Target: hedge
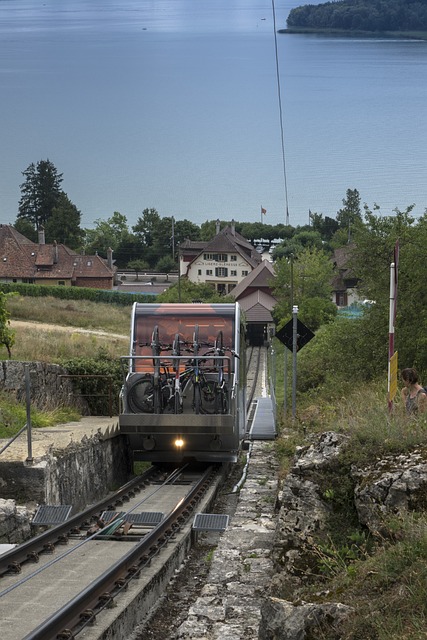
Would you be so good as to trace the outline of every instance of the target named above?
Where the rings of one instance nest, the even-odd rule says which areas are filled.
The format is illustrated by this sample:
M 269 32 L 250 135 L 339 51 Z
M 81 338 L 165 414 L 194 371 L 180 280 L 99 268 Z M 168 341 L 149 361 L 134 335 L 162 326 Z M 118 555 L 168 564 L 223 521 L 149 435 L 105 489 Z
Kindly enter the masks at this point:
M 114 290 L 105 290 L 88 288 L 71 286 L 72 287 L 38 285 L 19 283 L 8 283 L 0 282 L 0 291 L 4 293 L 17 292 L 22 296 L 41 297 L 45 297 L 50 296 L 62 299 L 83 300 L 88 300 L 103 303 L 111 303 L 120 306 L 131 306 L 134 302 L 149 303 L 153 302 L 153 296 L 148 294 L 125 293 Z

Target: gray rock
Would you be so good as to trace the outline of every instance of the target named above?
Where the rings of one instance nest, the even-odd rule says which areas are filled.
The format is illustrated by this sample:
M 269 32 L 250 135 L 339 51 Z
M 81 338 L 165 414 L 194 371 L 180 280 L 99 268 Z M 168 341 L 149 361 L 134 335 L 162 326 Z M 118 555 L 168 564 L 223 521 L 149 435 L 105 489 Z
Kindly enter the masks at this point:
M 411 510 L 422 511 L 426 509 L 427 503 L 426 493 L 427 487 L 427 462 L 420 451 L 403 456 L 389 457 L 361 470 L 352 469 L 352 475 L 356 481 L 355 494 L 355 503 L 360 523 L 368 527 L 371 532 L 376 533 L 386 515 L 391 514 L 396 514 Z
M 340 626 L 353 612 L 352 608 L 340 603 L 330 603 L 320 604 L 304 603 L 297 605 L 287 601 L 271 597 L 265 599 L 261 611 L 261 620 L 259 630 L 259 640 L 305 640 L 314 628 L 328 628 L 328 639 L 335 637 L 337 640 L 341 637 Z

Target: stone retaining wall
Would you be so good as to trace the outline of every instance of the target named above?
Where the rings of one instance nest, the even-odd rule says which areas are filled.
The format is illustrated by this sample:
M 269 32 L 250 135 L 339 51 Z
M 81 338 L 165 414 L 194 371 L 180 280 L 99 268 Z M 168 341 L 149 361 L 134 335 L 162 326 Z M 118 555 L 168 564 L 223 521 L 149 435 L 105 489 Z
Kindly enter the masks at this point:
M 60 377 L 68 374 L 67 370 L 59 365 L 41 362 L 26 362 L 3 360 L 0 364 L 0 389 L 9 392 L 15 396 L 18 401 L 25 402 L 26 394 L 25 365 L 29 366 L 30 390 L 30 396 L 31 404 L 40 410 L 51 410 L 64 405 L 75 406 L 82 415 L 88 415 L 89 411 L 85 400 L 79 396 L 75 396 L 71 379 Z
M 2 498 L 13 499 L 22 504 L 32 502 L 40 504 L 57 505 L 61 504 L 72 505 L 74 511 L 82 510 L 85 506 L 105 497 L 107 491 L 123 484 L 129 479 L 131 471 L 130 455 L 124 439 L 120 436 L 105 440 L 100 436 L 90 438 L 84 437 L 81 442 L 71 443 L 64 449 L 56 451 L 52 450 L 32 464 L 19 461 L 3 461 L 0 465 L 0 494 Z

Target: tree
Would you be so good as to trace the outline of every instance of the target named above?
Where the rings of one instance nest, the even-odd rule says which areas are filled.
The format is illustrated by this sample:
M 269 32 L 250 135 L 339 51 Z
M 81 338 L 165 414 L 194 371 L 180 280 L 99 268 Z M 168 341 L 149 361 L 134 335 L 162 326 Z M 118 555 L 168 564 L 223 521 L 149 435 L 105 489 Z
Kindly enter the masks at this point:
M 32 223 L 37 230 L 42 226 L 46 226 L 52 215 L 54 210 L 58 205 L 61 193 L 62 174 L 59 174 L 55 166 L 48 160 L 40 160 L 36 165 L 31 163 L 23 173 L 25 177 L 25 182 L 20 185 L 21 193 L 21 197 L 19 203 L 19 209 L 18 218 L 25 219 Z
M 25 219 L 17 219 L 14 224 L 14 228 L 25 237 L 33 242 L 38 243 L 38 233 L 34 226 L 34 224 Z
M 154 242 L 154 235 L 156 226 L 158 225 L 161 219 L 159 214 L 155 208 L 147 208 L 143 210 L 142 215 L 138 219 L 136 223 L 132 228 L 132 230 L 137 237 L 144 248 L 147 248 L 152 246 Z
M 126 216 L 118 212 L 114 212 L 112 217 L 106 220 L 99 219 L 95 220 L 95 229 L 85 229 L 85 252 L 88 254 L 98 253 L 105 256 L 110 247 L 115 252 L 122 243 L 128 240 L 131 235 L 128 228 Z
M 213 285 L 205 283 L 197 284 L 190 281 L 186 278 L 181 278 L 178 282 L 167 289 L 164 292 L 157 296 L 156 301 L 161 302 L 178 303 L 176 302 L 187 303 L 191 303 L 197 300 L 204 302 L 214 303 L 217 302 L 234 302 L 234 298 L 230 296 L 224 296 L 217 293 Z
M 328 241 L 330 240 L 339 227 L 339 223 L 334 219 L 326 215 L 324 219 L 322 214 L 314 213 L 310 213 L 311 229 L 315 231 L 319 232 L 323 240 Z
M 173 260 L 171 256 L 165 255 L 159 259 L 155 266 L 156 271 L 163 273 L 168 273 L 172 271 L 177 271 L 177 263 Z
M 0 344 L 6 347 L 8 354 L 9 360 L 11 357 L 11 350 L 14 344 L 15 340 L 15 333 L 11 330 L 10 325 L 10 314 L 7 309 L 7 300 L 10 296 L 18 294 L 12 293 L 6 293 L 0 292 Z
M 149 266 L 147 262 L 144 260 L 138 259 L 140 260 L 134 260 L 129 262 L 127 266 L 129 269 L 133 269 L 135 271 L 136 275 L 136 279 L 138 282 L 138 277 L 141 272 L 147 270 Z
M 333 263 L 325 252 L 314 247 L 303 248 L 295 258 L 281 258 L 275 264 L 276 277 L 274 283 L 274 294 L 278 301 L 273 313 L 280 323 L 284 325 L 292 316 L 292 305 L 299 305 L 299 316 L 302 321 L 306 320 L 308 326 L 315 331 L 322 323 L 330 321 L 336 314 L 336 307 L 331 300 L 331 285 L 333 274 Z
M 196 224 L 186 219 L 182 220 L 175 221 L 175 245 L 176 247 L 187 238 L 193 241 L 200 240 L 201 236 L 200 231 L 200 227 Z
M 343 208 L 338 211 L 336 218 L 340 228 L 345 228 L 348 232 L 348 242 L 350 242 L 352 230 L 356 225 L 362 222 L 361 203 L 359 192 L 355 189 L 347 189 L 346 197 L 343 201 Z
M 45 226 L 45 231 L 46 241 L 51 243 L 57 241 L 66 245 L 72 249 L 76 250 L 81 247 L 83 241 L 84 233 L 80 226 L 81 218 L 81 213 L 68 197 L 66 193 L 62 191 L 59 196 L 57 204 L 52 211 L 52 215 L 47 222 Z

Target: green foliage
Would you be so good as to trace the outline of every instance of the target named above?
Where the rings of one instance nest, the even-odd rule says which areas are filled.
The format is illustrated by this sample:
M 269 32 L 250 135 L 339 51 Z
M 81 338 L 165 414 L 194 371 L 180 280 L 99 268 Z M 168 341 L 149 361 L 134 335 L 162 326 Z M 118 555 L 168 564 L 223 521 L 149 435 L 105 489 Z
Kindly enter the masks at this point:
M 52 208 L 52 213 L 45 226 L 45 234 L 47 242 L 56 242 L 64 244 L 71 249 L 76 250 L 80 248 L 83 242 L 84 232 L 80 227 L 81 219 L 81 213 L 77 208 L 70 200 L 65 192 L 61 192 L 59 196 L 56 205 Z
M 159 259 L 160 260 L 156 263 L 155 270 L 164 273 L 168 273 L 172 271 L 176 271 L 177 269 L 177 265 L 171 256 L 166 255 Z
M 140 259 L 136 260 L 133 260 L 128 263 L 127 267 L 134 270 L 136 274 L 136 280 L 138 280 L 139 273 L 143 272 L 141 271 L 146 271 L 149 267 L 147 261 Z
M 104 290 L 81 287 L 50 286 L 15 283 L 0 283 L 0 292 L 6 293 L 11 292 L 16 292 L 23 296 L 32 297 L 46 297 L 50 296 L 61 299 L 80 300 L 89 300 L 95 302 L 111 303 L 120 306 L 130 306 L 135 302 L 153 302 L 152 296 L 141 294 L 134 294 L 122 293 L 115 290 Z
M 192 282 L 185 278 L 181 278 L 179 282 L 173 285 L 167 289 L 156 298 L 156 302 L 174 302 L 189 303 L 197 301 L 213 303 L 226 302 L 234 302 L 234 298 L 230 296 L 225 296 L 217 293 L 215 289 L 212 285 L 205 283 L 197 284 Z
M 365 208 L 365 224 L 358 227 L 354 237 L 356 249 L 353 255 L 351 266 L 355 275 L 360 280 L 359 288 L 362 296 L 377 301 L 371 317 L 384 327 L 388 323 L 390 284 L 390 265 L 394 260 L 394 252 L 397 240 L 400 248 L 399 255 L 397 309 L 395 325 L 395 347 L 399 354 L 399 362 L 402 368 L 406 366 L 415 366 L 421 371 L 427 372 L 427 344 L 425 327 L 427 318 L 427 295 L 422 276 L 425 269 L 425 249 L 427 241 L 427 214 L 416 220 L 411 214 L 413 206 L 409 206 L 405 211 L 394 210 L 394 215 L 382 215 L 377 207 L 375 213 Z M 386 341 L 382 349 L 387 353 Z
M 315 231 L 319 232 L 321 236 L 324 240 L 329 241 L 337 230 L 339 225 L 336 220 L 326 215 L 324 219 L 322 214 L 314 213 L 310 213 L 310 220 L 311 228 Z
M 322 326 L 317 330 L 315 338 L 309 342 L 299 354 L 298 371 L 298 389 L 303 392 L 320 386 L 341 384 L 341 381 L 352 381 L 356 382 L 372 380 L 386 370 L 387 363 L 388 328 L 385 316 L 379 313 L 377 307 L 367 310 L 360 319 L 350 319 L 339 317 L 333 322 Z
M 77 376 L 73 381 L 73 387 L 76 391 L 84 396 L 88 403 L 91 415 L 109 415 L 111 410 L 111 415 L 116 415 L 119 410 L 119 395 L 121 387 L 123 383 L 123 373 L 119 360 L 111 358 L 101 347 L 95 358 L 76 358 L 65 360 L 61 362 L 62 366 L 67 370 L 69 375 Z
M 21 234 L 31 241 L 37 243 L 38 241 L 38 233 L 33 224 L 29 220 L 22 218 L 17 218 L 14 224 L 14 228 Z
M 118 212 L 114 212 L 112 216 L 106 220 L 99 219 L 95 220 L 95 229 L 85 229 L 85 253 L 89 255 L 97 253 L 106 256 L 109 248 L 116 252 L 121 244 L 128 241 L 131 235 L 128 229 L 126 217 Z
M 15 334 L 10 328 L 10 314 L 7 308 L 7 299 L 14 293 L 5 293 L 0 291 L 0 345 L 3 345 L 7 350 L 9 358 L 11 357 L 11 350 L 14 344 L 15 340 Z
M 354 31 L 418 31 L 427 29 L 427 4 L 422 0 L 417 2 L 404 0 L 342 0 L 337 2 L 327 2 L 317 5 L 304 5 L 291 10 L 287 19 L 287 27 L 300 27 L 320 29 L 336 29 Z
M 362 223 L 361 206 L 361 202 L 359 192 L 355 189 L 347 189 L 346 197 L 343 201 L 343 208 L 338 211 L 337 214 L 336 219 L 340 228 L 344 228 L 348 230 L 349 234 L 351 233 L 351 228 L 355 225 Z
M 0 438 L 10 439 L 19 432 L 26 423 L 27 419 L 26 410 L 26 405 L 17 401 L 13 396 L 5 392 L 0 392 Z M 48 412 L 40 411 L 34 407 L 31 408 L 31 419 L 32 427 L 37 428 L 44 428 L 56 425 L 59 423 L 77 420 L 81 417 L 73 408 L 63 406 Z
M 55 166 L 48 160 L 40 160 L 37 164 L 31 163 L 23 173 L 26 181 L 20 185 L 21 193 L 21 197 L 19 203 L 19 208 L 18 219 L 24 219 L 33 224 L 36 229 L 46 225 L 52 216 L 54 210 L 59 204 L 61 193 L 62 174 L 59 174 Z
M 296 257 L 289 260 L 282 258 L 275 263 L 276 278 L 274 284 L 274 293 L 278 301 L 274 311 L 275 317 L 279 319 L 282 326 L 291 318 L 293 305 L 298 305 L 301 319 L 305 318 L 308 322 L 308 326 L 312 329 L 316 329 L 324 322 L 334 317 L 334 311 L 331 301 L 331 285 L 333 270 L 333 266 L 329 257 L 325 252 L 314 247 L 308 247 L 301 250 Z

